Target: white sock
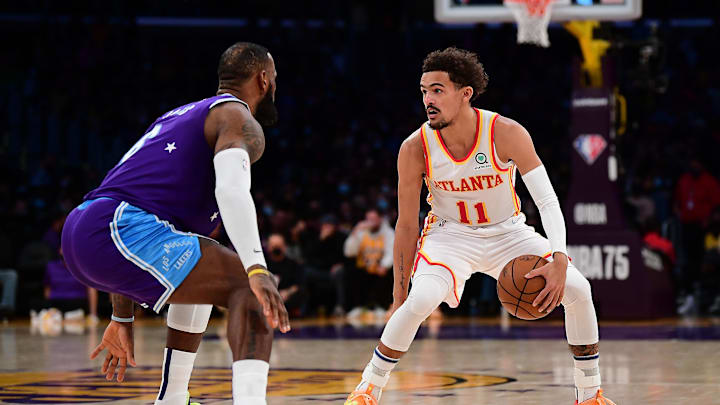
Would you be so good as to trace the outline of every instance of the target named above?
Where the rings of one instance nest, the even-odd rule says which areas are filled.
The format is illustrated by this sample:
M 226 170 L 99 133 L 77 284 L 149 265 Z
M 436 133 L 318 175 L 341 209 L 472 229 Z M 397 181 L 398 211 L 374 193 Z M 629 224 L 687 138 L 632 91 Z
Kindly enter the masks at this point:
M 156 405 L 187 405 L 187 398 L 188 386 L 193 367 L 194 361 L 196 357 L 196 353 L 189 352 L 173 349 L 165 348 L 164 355 L 162 381 L 159 394 L 155 402 Z
M 388 357 L 381 353 L 376 346 L 371 360 L 367 365 L 363 373 L 361 382 L 355 389 L 359 391 L 364 391 L 370 383 L 376 387 L 371 393 L 378 401 L 383 387 L 385 387 L 389 379 L 391 372 L 397 364 L 399 360 Z
M 233 405 L 266 405 L 266 393 L 269 367 L 269 363 L 261 360 L 239 360 L 234 362 L 232 367 L 233 371 L 232 385 L 233 391 Z
M 579 404 L 594 397 L 599 389 L 601 383 L 599 367 L 599 354 L 584 356 L 574 356 L 574 360 L 575 368 L 574 373 L 576 389 L 576 398 Z

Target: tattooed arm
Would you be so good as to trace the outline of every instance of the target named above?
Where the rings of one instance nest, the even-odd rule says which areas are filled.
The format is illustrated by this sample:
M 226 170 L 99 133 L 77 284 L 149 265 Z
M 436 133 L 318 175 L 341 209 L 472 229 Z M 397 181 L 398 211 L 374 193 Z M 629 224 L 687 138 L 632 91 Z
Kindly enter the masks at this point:
M 216 183 L 215 194 L 222 220 L 229 237 L 247 272 L 258 268 L 267 269 L 258 231 L 255 206 L 250 191 L 251 184 L 250 165 L 258 160 L 264 152 L 265 140 L 262 128 L 245 105 L 235 102 L 227 102 L 214 107 L 209 113 L 205 123 L 205 135 L 215 152 L 214 163 Z
M 416 132 L 404 141 L 400 149 L 398 157 L 398 219 L 395 230 L 394 251 L 394 275 L 393 304 L 392 311 L 398 308 L 407 299 L 410 278 L 416 251 L 419 229 L 418 223 L 420 196 L 422 185 L 422 177 L 425 170 L 424 165 L 424 157 L 419 133 Z
M 265 139 L 263 129 L 253 116 L 248 108 L 238 102 L 227 102 L 214 107 L 209 113 L 205 123 L 205 133 L 208 141 L 216 154 L 224 150 L 232 148 L 240 148 L 246 150 L 250 158 L 251 163 L 255 163 L 263 154 L 265 147 Z

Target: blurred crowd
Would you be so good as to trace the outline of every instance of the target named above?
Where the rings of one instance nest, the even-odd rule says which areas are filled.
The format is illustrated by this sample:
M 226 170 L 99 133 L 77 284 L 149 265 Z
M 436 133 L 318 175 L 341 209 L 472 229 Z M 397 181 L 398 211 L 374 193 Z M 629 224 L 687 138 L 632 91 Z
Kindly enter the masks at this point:
M 55 267 L 61 258 L 59 236 L 65 215 L 95 186 L 156 117 L 178 105 L 213 95 L 216 87 L 215 69 L 220 52 L 238 39 L 259 42 L 271 49 L 278 68 L 277 104 L 280 114 L 280 125 L 266 130 L 267 150 L 253 170 L 253 191 L 268 260 L 291 312 L 296 316 L 326 314 L 382 317 L 391 300 L 393 227 L 396 217 L 396 156 L 400 143 L 425 120 L 418 85 L 421 61 L 429 51 L 452 44 L 478 52 L 490 77 L 490 86 L 477 105 L 516 119 L 528 128 L 562 200 L 571 176 L 568 140 L 570 68 L 580 55 L 574 38 L 559 28 L 551 31 L 553 46 L 547 50 L 515 45 L 514 26 L 445 28 L 431 22 L 431 15 L 415 21 L 407 14 L 385 19 L 379 10 L 354 7 L 325 20 L 253 21 L 238 27 L 140 27 L 130 17 L 56 20 L 52 18 L 3 24 L 0 33 L 10 39 L 0 44 L 0 71 L 0 280 L 5 288 L 0 313 L 24 315 L 54 305 L 53 287 L 75 291 L 69 299 L 87 299 L 95 293 L 68 284 Z M 625 74 L 618 76 L 618 86 L 628 100 L 628 132 L 618 143 L 627 215 L 649 243 L 668 253 L 677 282 L 679 310 L 684 313 L 720 312 L 720 184 L 720 162 L 714 155 L 720 141 L 720 78 L 713 37 L 718 38 L 718 24 L 701 28 L 673 28 L 663 21 L 654 31 L 641 22 L 618 29 L 622 36 L 639 43 L 655 37 L 663 44 L 660 54 L 643 59 L 643 51 L 618 53 Z M 461 311 L 472 315 L 497 312 L 494 285 L 482 277 L 469 282 Z M 528 194 L 519 186 L 530 224 L 540 224 Z M 103 295 L 94 309 L 87 305 L 85 310 L 94 315 L 108 310 Z M 527 66 L 545 66 L 541 72 Z

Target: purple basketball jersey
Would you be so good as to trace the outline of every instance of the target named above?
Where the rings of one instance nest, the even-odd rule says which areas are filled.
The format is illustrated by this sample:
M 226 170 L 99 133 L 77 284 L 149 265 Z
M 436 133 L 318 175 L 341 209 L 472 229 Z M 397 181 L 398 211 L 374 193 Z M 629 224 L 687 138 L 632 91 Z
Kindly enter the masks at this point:
M 214 154 L 204 137 L 204 123 L 210 109 L 216 105 L 228 101 L 245 103 L 229 94 L 223 94 L 179 107 L 165 114 L 154 122 L 146 132 L 107 175 L 99 187 L 86 195 L 85 200 L 107 197 L 120 201 L 124 201 L 143 209 L 176 226 L 178 230 L 208 236 L 219 223 L 219 211 L 214 194 L 215 182 L 213 162 Z

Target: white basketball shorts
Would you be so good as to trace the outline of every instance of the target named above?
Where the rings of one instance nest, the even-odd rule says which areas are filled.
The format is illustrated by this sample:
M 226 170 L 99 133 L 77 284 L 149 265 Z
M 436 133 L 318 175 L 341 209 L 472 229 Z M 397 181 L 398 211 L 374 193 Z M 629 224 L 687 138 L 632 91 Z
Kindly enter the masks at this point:
M 451 307 L 457 307 L 462 296 L 465 283 L 473 273 L 480 272 L 497 279 L 503 267 L 514 258 L 523 255 L 536 255 L 551 261 L 551 248 L 548 240 L 536 232 L 534 228 L 525 224 L 525 216 L 521 213 L 495 225 L 471 227 L 446 221 L 430 213 L 427 218 L 418 245 L 418 251 L 413 270 L 413 278 L 425 273 L 442 276 L 452 288 L 444 301 Z M 567 283 L 580 283 L 585 281 L 583 275 L 570 263 L 567 272 Z

